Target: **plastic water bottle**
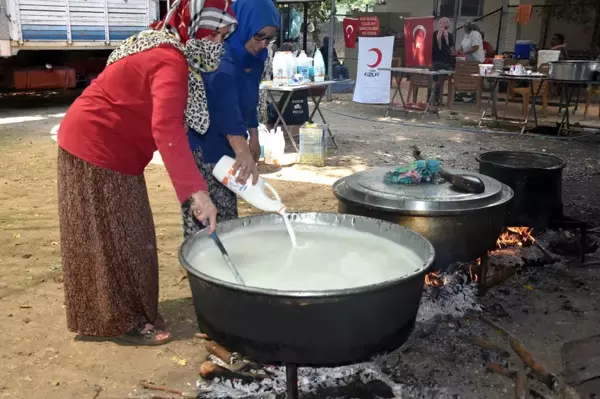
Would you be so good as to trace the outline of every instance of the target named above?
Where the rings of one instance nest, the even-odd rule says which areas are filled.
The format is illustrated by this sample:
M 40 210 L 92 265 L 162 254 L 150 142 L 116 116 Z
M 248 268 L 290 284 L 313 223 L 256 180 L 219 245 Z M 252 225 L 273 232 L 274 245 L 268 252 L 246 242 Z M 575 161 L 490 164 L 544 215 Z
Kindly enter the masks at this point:
M 283 53 L 278 52 L 274 54 L 273 63 L 273 84 L 277 86 L 283 85 L 284 73 L 285 69 L 283 57 Z
M 260 124 L 258 128 L 258 136 L 260 148 L 261 154 L 260 152 L 259 160 L 264 160 L 265 156 L 265 144 L 268 140 L 269 131 L 268 130 L 264 124 Z
M 283 212 L 285 207 L 277 193 L 265 180 L 259 177 L 258 181 L 254 186 L 252 183 L 252 176 L 244 183 L 237 183 L 236 177 L 233 173 L 233 165 L 236 161 L 228 156 L 223 156 L 215 166 L 212 172 L 215 178 L 251 205 L 266 212 Z M 273 198 L 268 195 L 266 189 L 270 192 Z
M 314 58 L 314 81 L 317 82 L 323 82 L 325 79 L 325 65 L 323 57 L 319 49 L 317 49 Z
M 287 78 L 285 83 L 283 84 L 287 85 L 292 81 L 294 76 L 296 72 L 296 59 L 293 54 L 292 52 L 285 52 L 287 69 Z
M 273 147 L 275 132 L 272 128 L 271 130 L 264 133 L 262 142 L 260 138 L 259 140 L 264 148 L 264 160 L 266 164 L 273 164 L 273 160 L 272 156 L 273 152 Z
M 285 151 L 285 140 L 282 129 L 281 127 L 277 127 L 277 129 L 274 135 L 272 145 L 272 151 L 271 156 L 274 164 L 281 166 L 283 162 Z
M 309 81 L 310 77 L 310 68 L 312 65 L 312 60 L 309 59 L 306 54 L 305 51 L 301 51 L 300 55 L 296 58 L 297 69 L 297 73 L 301 75 L 303 80 Z

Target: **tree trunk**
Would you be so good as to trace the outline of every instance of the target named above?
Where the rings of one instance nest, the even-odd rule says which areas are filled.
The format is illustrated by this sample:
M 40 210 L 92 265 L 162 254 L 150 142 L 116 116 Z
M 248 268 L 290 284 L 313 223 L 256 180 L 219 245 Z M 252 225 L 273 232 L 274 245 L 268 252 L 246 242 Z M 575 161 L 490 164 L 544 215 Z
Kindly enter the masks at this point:
M 541 9 L 542 22 L 540 32 L 540 39 L 538 45 L 541 50 L 546 48 L 548 29 L 549 31 L 550 17 L 550 7 L 548 7 L 548 0 L 546 0 L 546 6 Z

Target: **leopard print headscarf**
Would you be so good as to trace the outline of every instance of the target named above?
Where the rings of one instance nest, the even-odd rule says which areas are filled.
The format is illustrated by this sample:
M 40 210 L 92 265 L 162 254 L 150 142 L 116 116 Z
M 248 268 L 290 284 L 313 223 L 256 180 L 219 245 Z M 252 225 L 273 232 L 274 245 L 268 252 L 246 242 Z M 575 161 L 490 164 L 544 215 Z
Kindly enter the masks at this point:
M 237 24 L 228 0 L 178 0 L 173 5 L 165 19 L 151 25 L 149 29 L 143 31 L 123 41 L 120 46 L 111 53 L 107 62 L 107 66 L 128 56 L 166 44 L 172 45 L 185 55 L 189 65 L 190 75 L 188 86 L 188 109 L 194 104 L 193 117 L 187 117 L 193 113 L 186 111 L 186 123 L 195 130 L 203 134 L 208 129 L 209 123 L 208 109 L 204 87 L 200 72 L 208 72 L 216 70 L 219 66 L 223 48 L 222 43 L 216 43 L 206 39 L 212 32 L 226 26 L 230 26 L 229 35 L 233 32 Z
M 187 44 L 184 52 L 188 61 L 190 71 L 188 81 L 188 100 L 185 115 L 185 121 L 188 126 L 200 134 L 204 134 L 208 129 L 210 122 L 208 107 L 203 79 L 200 73 L 213 71 L 218 68 L 223 51 L 223 45 L 206 40 L 190 40 Z

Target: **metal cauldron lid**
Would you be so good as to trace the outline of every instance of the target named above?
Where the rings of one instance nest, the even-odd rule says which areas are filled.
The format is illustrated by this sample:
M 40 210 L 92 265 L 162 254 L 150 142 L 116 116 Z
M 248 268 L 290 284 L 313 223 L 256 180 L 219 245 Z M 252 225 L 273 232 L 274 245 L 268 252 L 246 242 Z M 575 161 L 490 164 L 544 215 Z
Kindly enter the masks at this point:
M 484 183 L 486 188 L 484 192 L 480 194 L 463 193 L 456 190 L 447 181 L 441 184 L 425 183 L 416 185 L 388 184 L 384 182 L 384 175 L 394 167 L 385 168 L 378 168 L 354 174 L 338 180 L 333 186 L 333 191 L 337 198 L 343 202 L 349 202 L 365 206 L 369 208 L 393 212 L 402 212 L 418 214 L 446 214 L 484 208 L 501 204 L 511 199 L 513 195 L 512 190 L 507 186 L 491 177 L 470 171 L 458 170 L 448 170 L 456 174 L 467 174 L 479 177 Z

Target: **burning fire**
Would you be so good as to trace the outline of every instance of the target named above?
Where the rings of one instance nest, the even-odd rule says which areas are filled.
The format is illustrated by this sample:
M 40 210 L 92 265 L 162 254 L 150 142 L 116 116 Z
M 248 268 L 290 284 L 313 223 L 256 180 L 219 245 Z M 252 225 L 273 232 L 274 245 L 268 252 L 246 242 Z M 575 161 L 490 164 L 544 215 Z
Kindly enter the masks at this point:
M 469 265 L 469 276 L 471 281 L 474 282 L 478 282 L 479 278 L 478 274 L 472 270 L 474 265 L 472 263 L 470 264 Z M 477 266 L 481 264 L 481 258 L 478 258 L 476 262 Z
M 497 240 L 496 245 L 498 249 L 505 248 L 509 246 L 518 246 L 522 247 L 526 244 L 531 244 L 535 243 L 535 238 L 532 236 L 533 228 L 525 227 L 507 227 Z
M 425 283 L 426 285 L 430 285 L 436 287 L 442 286 L 444 283 L 442 278 L 441 277 L 441 270 L 440 270 L 436 272 L 431 272 L 426 275 L 425 278 Z
M 503 233 L 499 237 L 496 242 L 496 249 L 502 249 L 511 246 L 515 246 L 522 247 L 526 245 L 534 244 L 536 241 L 532 234 L 533 232 L 533 228 L 527 227 L 507 227 Z M 438 271 L 429 273 L 425 277 L 425 285 L 437 287 L 444 285 L 444 280 L 440 269 Z M 481 265 L 481 257 L 475 261 L 468 264 L 468 270 L 470 281 L 475 283 L 479 281 L 478 266 Z

